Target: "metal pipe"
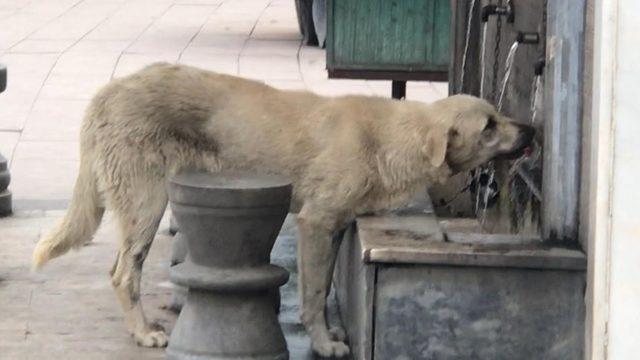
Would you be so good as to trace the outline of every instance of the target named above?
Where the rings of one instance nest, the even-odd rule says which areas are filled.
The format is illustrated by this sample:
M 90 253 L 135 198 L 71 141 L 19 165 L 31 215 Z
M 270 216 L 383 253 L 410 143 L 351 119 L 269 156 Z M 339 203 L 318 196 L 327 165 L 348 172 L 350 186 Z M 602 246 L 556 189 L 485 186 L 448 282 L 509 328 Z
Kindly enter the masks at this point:
M 492 4 L 484 6 L 482 10 L 481 16 L 482 22 L 487 22 L 490 16 L 496 15 L 497 16 L 506 16 L 508 22 L 513 23 L 515 19 L 515 8 L 512 0 L 509 0 L 506 5 L 500 6 Z
M 521 44 L 538 44 L 540 41 L 540 36 L 538 33 L 534 32 L 519 32 L 516 37 L 516 41 Z

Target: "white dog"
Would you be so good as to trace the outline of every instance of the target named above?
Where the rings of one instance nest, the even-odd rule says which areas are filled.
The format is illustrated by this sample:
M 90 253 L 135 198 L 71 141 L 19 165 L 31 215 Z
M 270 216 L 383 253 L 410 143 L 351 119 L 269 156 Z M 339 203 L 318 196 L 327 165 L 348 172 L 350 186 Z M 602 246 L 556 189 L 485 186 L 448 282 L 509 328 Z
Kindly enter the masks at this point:
M 343 356 L 349 352 L 342 330 L 328 330 L 325 318 L 326 291 L 330 283 L 337 250 L 332 244 L 332 234 L 360 214 L 399 205 L 433 182 L 443 182 L 454 173 L 473 168 L 499 155 L 518 154 L 534 136 L 532 128 L 518 124 L 499 114 L 488 102 L 469 96 L 455 96 L 429 104 L 360 96 L 329 98 L 302 91 L 282 91 L 257 82 L 183 66 L 154 64 L 128 77 L 112 81 L 95 96 L 87 111 L 81 133 L 81 155 L 79 175 L 69 209 L 61 224 L 38 243 L 33 256 L 33 264 L 36 269 L 49 260 L 86 243 L 96 231 L 106 208 L 114 212 L 121 231 L 121 246 L 111 273 L 113 286 L 126 315 L 126 322 L 137 343 L 143 346 L 166 346 L 168 336 L 162 331 L 151 327 L 144 315 L 140 301 L 140 279 L 142 266 L 167 204 L 166 182 L 169 177 L 184 168 L 196 168 L 214 172 L 233 170 L 280 174 L 288 177 L 295 186 L 291 212 L 298 212 L 301 318 L 311 338 L 313 349 L 322 356 Z

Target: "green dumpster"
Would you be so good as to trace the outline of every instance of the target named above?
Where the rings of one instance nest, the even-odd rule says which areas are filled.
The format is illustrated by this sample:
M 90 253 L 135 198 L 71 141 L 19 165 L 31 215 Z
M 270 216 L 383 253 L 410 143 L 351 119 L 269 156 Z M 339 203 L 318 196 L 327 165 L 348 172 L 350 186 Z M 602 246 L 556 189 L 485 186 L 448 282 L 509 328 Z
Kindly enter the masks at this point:
M 328 26 L 327 41 L 327 67 L 330 78 L 386 79 L 399 81 L 420 80 L 443 81 L 447 80 L 450 56 L 449 51 L 450 15 L 451 11 L 450 0 L 331 0 L 328 5 L 327 22 Z

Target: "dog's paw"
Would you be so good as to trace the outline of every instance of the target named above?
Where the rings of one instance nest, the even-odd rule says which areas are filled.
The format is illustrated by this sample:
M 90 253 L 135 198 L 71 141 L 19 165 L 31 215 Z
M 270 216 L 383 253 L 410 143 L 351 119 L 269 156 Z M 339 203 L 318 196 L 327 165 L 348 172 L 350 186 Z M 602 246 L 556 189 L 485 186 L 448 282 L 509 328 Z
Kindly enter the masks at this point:
M 319 355 L 323 357 L 330 358 L 340 358 L 344 357 L 348 355 L 350 351 L 348 346 L 344 342 L 340 341 L 325 341 L 327 342 L 316 343 L 318 342 L 312 344 L 313 351 Z
M 168 343 L 168 337 L 166 333 L 161 330 L 152 331 L 141 333 L 133 334 L 137 345 L 144 347 L 166 347 Z
M 346 337 L 346 333 L 344 329 L 342 327 L 338 326 L 334 326 L 329 329 L 329 333 L 332 340 L 341 342 L 345 341 Z

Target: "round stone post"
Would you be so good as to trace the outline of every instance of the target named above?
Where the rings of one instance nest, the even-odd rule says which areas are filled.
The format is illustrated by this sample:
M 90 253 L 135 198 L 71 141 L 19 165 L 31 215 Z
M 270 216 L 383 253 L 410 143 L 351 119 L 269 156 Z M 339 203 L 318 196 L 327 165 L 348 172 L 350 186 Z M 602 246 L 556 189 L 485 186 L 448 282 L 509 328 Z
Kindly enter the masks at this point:
M 184 262 L 171 267 L 170 276 L 172 281 L 189 289 L 186 301 L 173 330 L 167 351 L 167 359 L 209 360 L 214 359 L 263 360 L 288 359 L 286 343 L 274 309 L 272 291 L 287 282 L 289 274 L 283 268 L 270 264 L 270 253 L 288 211 L 291 197 L 291 184 L 279 177 L 236 174 L 210 174 L 199 172 L 179 174 L 170 181 L 169 196 L 172 210 L 187 246 L 187 256 Z
M 171 265 L 172 267 L 182 263 L 186 260 L 187 254 L 187 245 L 185 237 L 181 232 L 177 231 L 173 239 L 173 242 L 171 258 Z M 177 313 L 179 313 L 186 299 L 188 289 L 180 285 L 174 284 L 172 291 L 172 296 L 169 309 Z
M 0 153 L 0 217 L 9 216 L 12 212 L 12 197 L 11 193 L 8 189 L 10 182 L 10 174 L 8 168 L 8 162 L 6 158 Z M 6 89 L 7 79 L 7 73 L 6 66 L 0 63 L 0 93 Z
M 0 155 L 0 217 L 9 216 L 12 212 L 12 197 L 11 193 L 8 189 L 10 182 L 10 174 L 8 168 L 8 163 L 1 153 Z

